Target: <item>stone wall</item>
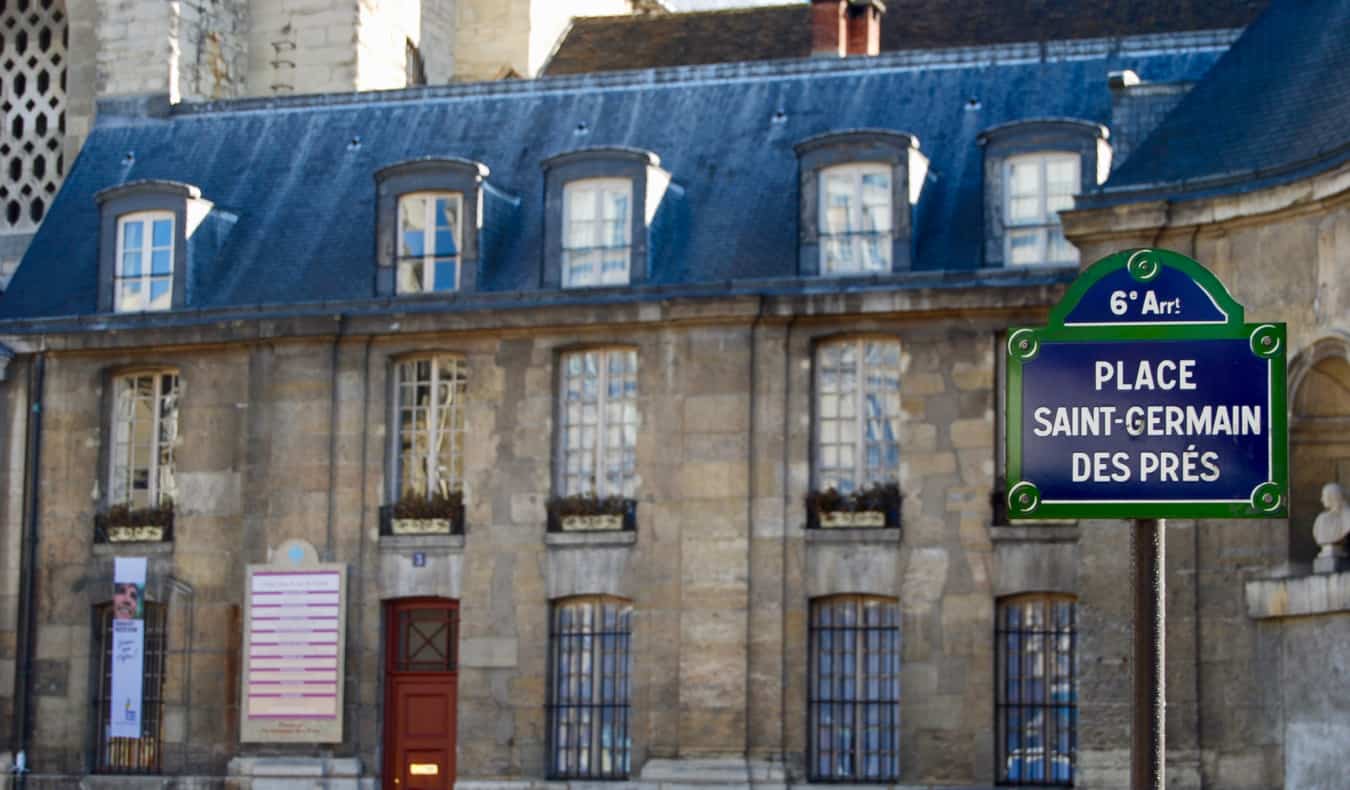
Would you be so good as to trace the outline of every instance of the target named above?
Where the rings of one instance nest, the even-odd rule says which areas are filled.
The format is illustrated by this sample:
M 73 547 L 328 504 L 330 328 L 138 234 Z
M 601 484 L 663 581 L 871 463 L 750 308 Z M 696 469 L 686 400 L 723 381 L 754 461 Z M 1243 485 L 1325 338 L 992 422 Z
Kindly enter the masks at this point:
M 248 84 L 250 95 L 278 95 L 353 90 L 357 84 L 358 0 L 249 0 Z
M 421 0 L 359 0 L 356 37 L 357 61 L 356 90 L 402 89 L 408 85 L 408 74 L 406 48 L 409 41 L 415 46 L 421 44 Z
M 179 12 L 176 22 L 178 96 L 185 100 L 208 100 L 233 98 L 246 95 L 248 91 L 245 81 L 248 67 L 248 6 L 235 0 L 183 0 L 178 4 Z
M 627 0 L 456 0 L 455 81 L 479 81 L 499 79 L 512 73 L 520 77 L 534 77 L 548 57 L 573 16 L 622 14 L 631 13 L 632 4 Z
M 151 555 L 149 594 L 170 610 L 163 759 L 165 774 L 223 776 L 231 759 L 314 755 L 312 746 L 236 745 L 239 625 L 245 567 L 288 538 L 302 538 L 350 569 L 345 741 L 332 751 L 378 772 L 382 727 L 383 602 L 411 595 L 451 596 L 461 601 L 458 774 L 463 778 L 543 778 L 549 600 L 574 594 L 607 593 L 634 601 L 632 725 L 634 777 L 684 776 L 682 765 L 721 766 L 725 757 L 773 764 L 777 782 L 804 778 L 807 616 L 810 598 L 841 592 L 894 596 L 902 614 L 901 773 L 904 783 L 993 783 L 993 617 L 995 594 L 1073 587 L 1075 535 L 1057 526 L 1049 561 L 1025 560 L 1035 549 L 996 554 L 989 523 L 994 470 L 994 337 L 1011 322 L 1030 320 L 1053 298 L 1045 288 L 986 287 L 956 291 L 815 297 L 767 308 L 750 299 L 538 311 L 511 331 L 498 330 L 491 315 L 405 315 L 396 334 L 376 318 L 342 326 L 329 319 L 194 331 L 142 330 L 107 345 L 91 336 L 57 341 L 46 365 L 38 624 L 37 718 L 30 758 L 44 776 L 82 774 L 90 730 L 90 608 L 105 600 L 112 555 Z M 810 483 L 810 424 L 813 348 L 820 340 L 861 332 L 897 337 L 901 345 L 903 530 L 807 532 L 803 502 Z M 639 360 L 638 523 L 635 536 L 546 534 L 544 504 L 551 492 L 556 360 L 565 348 L 618 343 L 636 348 Z M 469 368 L 466 457 L 467 533 L 464 537 L 380 537 L 377 510 L 384 500 L 393 360 L 435 350 L 463 354 Z M 102 389 L 108 373 L 143 365 L 177 367 L 182 390 L 175 541 L 159 547 L 94 545 L 91 538 L 107 419 Z M 936 319 L 905 317 L 918 302 L 938 311 Z M 11 380 L 2 390 L 12 413 L 21 392 Z M 1003 534 L 1002 542 L 1029 546 L 1042 538 Z M 0 505 L 12 510 L 19 495 L 10 485 Z
M 1246 615 L 1243 586 L 1257 576 L 1307 572 L 1308 530 L 1317 512 L 1321 485 L 1331 479 L 1350 486 L 1350 433 L 1350 395 L 1334 385 L 1344 360 L 1350 359 L 1350 297 L 1343 285 L 1350 266 L 1350 169 L 1343 168 L 1288 185 L 1229 196 L 1167 203 L 1147 202 L 1063 214 L 1067 236 L 1081 248 L 1084 265 L 1115 251 L 1135 247 L 1164 247 L 1182 252 L 1211 269 L 1245 308 L 1247 322 L 1282 321 L 1288 325 L 1291 423 L 1291 516 L 1289 520 L 1169 522 L 1167 666 L 1169 785 L 1236 788 L 1307 787 L 1287 753 L 1289 732 L 1273 724 L 1298 713 L 1289 703 L 1301 686 L 1282 673 L 1279 643 Z M 1084 652 L 1098 655 L 1103 664 L 1082 666 L 1084 706 L 1105 706 L 1097 718 L 1111 723 L 1107 731 L 1093 729 L 1086 709 L 1081 740 L 1084 773 L 1124 780 L 1128 766 L 1128 677 L 1122 673 L 1129 651 L 1130 604 L 1095 566 L 1105 555 L 1085 552 L 1080 576 L 1085 612 L 1094 600 L 1114 609 L 1108 622 L 1084 623 Z M 1118 523 L 1103 525 L 1090 540 L 1099 549 L 1128 556 L 1128 528 Z M 1330 377 L 1330 386 L 1305 396 L 1321 377 Z M 1350 715 L 1343 702 L 1335 703 L 1340 716 Z

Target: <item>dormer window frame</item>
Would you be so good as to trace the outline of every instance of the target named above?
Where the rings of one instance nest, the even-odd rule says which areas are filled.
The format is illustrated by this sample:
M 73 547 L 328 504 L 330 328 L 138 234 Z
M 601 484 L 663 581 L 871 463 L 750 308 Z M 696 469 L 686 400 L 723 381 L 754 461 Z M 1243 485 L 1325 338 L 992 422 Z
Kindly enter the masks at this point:
M 545 176 L 545 239 L 541 281 L 542 287 L 575 290 L 625 286 L 644 283 L 651 277 L 649 253 L 652 223 L 656 210 L 670 183 L 670 175 L 661 168 L 659 157 L 648 150 L 619 147 L 601 147 L 575 150 L 546 159 L 542 164 Z M 564 274 L 564 262 L 569 250 L 567 243 L 570 229 L 569 188 L 589 183 L 597 183 L 627 181 L 629 185 L 628 277 L 624 283 L 589 282 L 577 284 Z
M 627 178 L 600 177 L 573 180 L 563 186 L 563 216 L 561 273 L 563 289 L 631 284 L 632 259 L 633 215 L 633 181 Z M 622 260 L 622 278 L 616 277 L 617 282 L 607 282 L 607 267 L 613 260 Z M 577 266 L 572 263 L 577 259 L 585 259 L 593 269 L 590 277 L 582 280 Z M 608 233 L 604 225 L 613 222 L 624 231 L 620 234 Z M 609 217 L 606 213 L 616 205 L 628 216 Z M 590 234 L 579 234 L 579 224 L 590 224 Z M 582 244 L 576 237 L 590 235 L 592 244 Z M 617 235 L 622 235 L 621 243 L 612 243 Z M 587 204 L 585 214 L 579 218 L 583 204 Z
M 484 163 L 453 157 L 428 157 L 394 163 L 376 171 L 376 245 L 375 290 L 377 295 L 402 299 L 440 296 L 477 291 L 482 260 L 481 255 L 485 192 L 490 171 Z M 405 198 L 420 195 L 459 195 L 459 226 L 456 230 L 456 289 L 401 291 L 399 287 L 399 264 L 401 260 L 401 208 Z M 424 286 L 433 275 L 424 270 L 422 280 Z M 423 256 L 426 261 L 434 260 L 435 256 Z
M 798 275 L 805 277 L 840 277 L 871 276 L 906 271 L 912 267 L 914 239 L 913 206 L 917 203 L 927 176 L 928 160 L 920 151 L 917 138 L 907 133 L 883 129 L 860 129 L 825 133 L 796 143 L 799 168 L 799 192 Z M 888 264 L 884 271 L 868 270 L 826 271 L 827 245 L 832 234 L 824 225 L 827 176 L 833 172 L 865 171 L 878 166 L 889 168 L 889 227 L 861 233 L 885 233 L 889 241 L 887 252 Z
M 174 240 L 175 216 L 171 210 L 133 211 L 118 217 L 113 291 L 114 313 L 162 311 L 172 308 L 172 289 L 174 277 Z M 168 298 L 159 306 L 155 305 L 156 298 L 155 287 L 164 281 L 168 280 L 168 289 L 162 294 Z M 160 232 L 167 224 L 167 232 L 161 236 Z M 132 236 L 136 236 L 134 246 L 130 246 Z M 131 299 L 133 292 L 137 298 Z
M 434 293 L 446 293 L 458 291 L 462 276 L 462 257 L 464 214 L 464 195 L 459 192 L 419 190 L 400 194 L 397 202 L 398 244 L 395 276 L 396 282 L 395 288 L 399 295 Z M 422 200 L 419 219 L 423 237 L 420 253 L 411 253 L 405 245 L 408 241 L 407 218 L 409 206 L 413 200 Z M 451 250 L 441 250 L 438 239 L 439 215 L 438 207 L 443 200 L 453 205 L 452 213 L 455 221 L 450 226 Z M 452 288 L 437 288 L 436 284 L 441 265 L 449 265 L 453 270 Z M 407 287 L 409 282 L 404 275 L 405 267 L 421 266 L 416 288 Z
M 1066 196 L 1057 190 L 1052 191 L 1051 166 L 1055 165 L 1072 164 L 1074 172 L 1071 179 L 1076 185 L 1081 184 L 1081 157 L 1078 152 L 1053 150 L 1018 154 L 1009 157 L 1003 161 L 1004 255 L 1005 266 L 1038 265 L 1077 265 L 1077 251 L 1072 249 L 1056 257 L 1057 242 L 1063 240 L 1062 228 L 1058 220 L 1058 211 L 1072 208 L 1072 198 L 1076 190 Z M 1015 238 L 1034 239 L 1038 253 L 1036 261 L 1021 263 L 1015 260 Z M 1017 193 L 1015 187 L 1015 172 L 1026 165 L 1034 169 L 1035 185 L 1030 192 Z M 1021 220 L 1016 217 L 1015 201 L 1035 201 L 1034 215 Z M 1054 205 L 1063 202 L 1067 196 L 1068 205 Z
M 100 217 L 98 261 L 97 307 L 99 312 L 129 314 L 184 308 L 188 298 L 188 239 L 214 205 L 202 198 L 200 189 L 187 183 L 159 180 L 140 180 L 102 190 L 95 195 Z M 169 304 L 153 308 L 148 306 L 124 308 L 119 292 L 121 284 L 128 278 L 123 273 L 126 226 L 136 222 L 147 223 L 145 230 L 153 233 L 153 219 L 171 220 L 171 235 L 168 246 L 170 253 L 167 276 L 171 279 Z M 143 237 L 140 261 L 140 272 L 136 277 L 145 289 L 156 275 L 150 271 L 152 235 Z M 150 298 L 148 289 L 145 293 L 145 303 Z
M 1056 211 L 1043 210 L 1044 218 L 1021 227 L 1010 220 L 1010 179 L 1014 162 L 1071 154 L 1078 157 L 1078 185 L 1075 194 L 1080 194 L 1105 181 L 1110 172 L 1111 154 L 1108 128 L 1098 123 L 1070 118 L 1023 119 L 983 131 L 976 139 L 983 150 L 984 188 L 984 240 L 982 266 L 990 268 L 1037 266 L 1077 266 L 1077 255 L 1071 260 L 1050 260 L 1051 238 L 1060 228 Z M 1015 264 L 1011 262 L 1011 231 L 1020 228 L 1042 228 L 1044 237 L 1039 245 L 1045 253 L 1041 260 Z M 1044 167 L 1042 163 L 1040 201 L 1045 202 Z

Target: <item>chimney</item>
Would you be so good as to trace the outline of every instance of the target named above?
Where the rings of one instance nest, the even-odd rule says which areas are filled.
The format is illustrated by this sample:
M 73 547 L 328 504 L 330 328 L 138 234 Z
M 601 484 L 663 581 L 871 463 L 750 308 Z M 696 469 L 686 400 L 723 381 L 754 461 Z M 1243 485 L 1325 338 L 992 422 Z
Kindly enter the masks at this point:
M 812 0 L 811 16 L 812 56 L 844 57 L 858 55 L 877 55 L 880 50 L 880 19 L 886 8 L 882 0 Z

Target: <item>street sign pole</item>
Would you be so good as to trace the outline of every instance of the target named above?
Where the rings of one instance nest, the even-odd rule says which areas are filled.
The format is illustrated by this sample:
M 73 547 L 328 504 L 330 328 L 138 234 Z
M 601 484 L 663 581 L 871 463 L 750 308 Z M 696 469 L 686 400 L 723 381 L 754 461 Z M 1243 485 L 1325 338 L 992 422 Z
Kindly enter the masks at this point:
M 1132 531 L 1132 558 L 1134 574 L 1133 673 L 1133 711 L 1131 755 L 1131 790 L 1164 790 L 1165 722 L 1165 519 L 1135 519 Z
M 1197 262 L 1172 251 L 1143 249 L 1118 252 L 1085 269 L 1050 313 L 1047 326 L 1012 329 L 1006 346 L 1007 506 L 1011 520 L 1086 519 L 1131 520 L 1134 587 L 1132 790 L 1163 790 L 1165 757 L 1164 600 L 1165 519 L 1284 518 L 1289 512 L 1285 324 L 1244 322 L 1244 310 L 1216 277 Z M 1055 758 L 1071 766 L 1074 755 L 1072 745 L 1056 752 Z

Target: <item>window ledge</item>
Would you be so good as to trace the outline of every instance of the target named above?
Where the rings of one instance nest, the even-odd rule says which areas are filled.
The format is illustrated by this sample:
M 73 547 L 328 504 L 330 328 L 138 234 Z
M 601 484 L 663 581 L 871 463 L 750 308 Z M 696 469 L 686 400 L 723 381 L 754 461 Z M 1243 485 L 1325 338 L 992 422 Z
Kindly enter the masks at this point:
M 465 534 L 428 534 L 426 535 L 380 535 L 379 540 L 379 550 L 382 554 L 410 550 L 437 549 L 451 553 L 463 551 L 465 543 Z
M 868 545 L 877 545 L 900 544 L 903 530 L 899 527 L 831 528 L 804 529 L 807 543 L 823 544 Z
M 135 556 L 158 555 L 173 555 L 174 545 L 172 541 L 162 541 L 160 542 L 131 542 L 97 543 L 92 544 L 93 556 Z
M 1004 542 L 1040 542 L 1045 543 L 1078 542 L 1080 530 L 1077 521 L 1065 522 L 1036 522 L 1012 525 L 990 525 L 989 532 L 991 541 L 995 543 Z
M 626 530 L 626 531 L 566 532 L 546 532 L 544 538 L 545 545 L 557 547 L 578 546 L 633 546 L 637 540 L 637 531 Z

